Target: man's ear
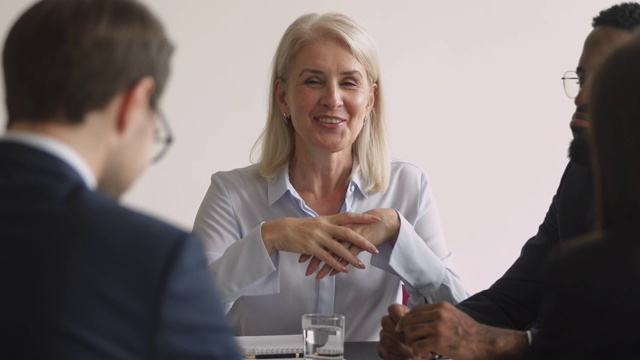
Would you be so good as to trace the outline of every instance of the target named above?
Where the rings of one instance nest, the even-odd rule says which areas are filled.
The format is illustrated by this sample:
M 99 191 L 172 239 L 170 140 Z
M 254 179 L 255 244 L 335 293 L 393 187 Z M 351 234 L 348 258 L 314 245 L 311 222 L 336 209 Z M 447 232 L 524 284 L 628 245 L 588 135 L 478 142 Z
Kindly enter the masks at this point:
M 281 113 L 286 114 L 290 116 L 291 113 L 287 104 L 286 99 L 286 94 L 285 89 L 286 85 L 281 79 L 277 79 L 275 85 L 275 95 L 278 105 L 279 109 Z
M 139 118 L 140 112 L 146 112 L 149 106 L 151 97 L 155 90 L 155 80 L 149 76 L 145 76 L 138 80 L 129 88 L 124 93 L 123 99 L 118 110 L 117 129 L 119 133 L 124 132 L 131 123 L 132 120 Z

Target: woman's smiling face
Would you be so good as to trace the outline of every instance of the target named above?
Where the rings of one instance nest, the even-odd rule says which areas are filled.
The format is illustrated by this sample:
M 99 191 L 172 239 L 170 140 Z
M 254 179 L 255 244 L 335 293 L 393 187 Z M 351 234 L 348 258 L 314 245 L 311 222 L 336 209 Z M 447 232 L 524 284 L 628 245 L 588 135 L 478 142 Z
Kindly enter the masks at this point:
M 330 154 L 340 152 L 351 152 L 352 146 L 362 128 L 365 117 L 369 114 L 375 100 L 375 86 L 369 83 L 366 71 L 362 65 L 345 46 L 337 42 L 325 40 L 315 40 L 304 46 L 293 60 L 286 82 L 280 81 L 276 83 L 276 95 L 282 112 L 290 117 L 295 131 L 295 142 L 297 150 L 313 152 L 317 155 L 324 152 Z

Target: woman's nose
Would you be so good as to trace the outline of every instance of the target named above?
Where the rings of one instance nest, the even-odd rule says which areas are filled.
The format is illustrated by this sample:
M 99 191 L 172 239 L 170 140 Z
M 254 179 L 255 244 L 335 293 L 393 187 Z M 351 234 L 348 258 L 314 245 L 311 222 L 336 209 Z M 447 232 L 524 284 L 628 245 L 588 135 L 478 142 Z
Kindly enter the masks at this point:
M 320 103 L 330 109 L 333 109 L 341 107 L 343 103 L 342 98 L 342 93 L 339 85 L 335 84 L 331 84 L 326 87 Z

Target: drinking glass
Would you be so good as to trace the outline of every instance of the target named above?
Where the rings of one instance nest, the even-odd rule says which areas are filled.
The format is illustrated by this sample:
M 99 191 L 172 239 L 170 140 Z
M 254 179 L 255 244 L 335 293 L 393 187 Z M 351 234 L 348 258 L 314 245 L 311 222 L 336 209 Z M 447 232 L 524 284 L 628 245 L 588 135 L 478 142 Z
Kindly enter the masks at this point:
M 304 359 L 325 359 L 344 360 L 344 336 L 345 316 L 337 314 L 306 314 L 302 316 L 302 325 L 304 344 Z

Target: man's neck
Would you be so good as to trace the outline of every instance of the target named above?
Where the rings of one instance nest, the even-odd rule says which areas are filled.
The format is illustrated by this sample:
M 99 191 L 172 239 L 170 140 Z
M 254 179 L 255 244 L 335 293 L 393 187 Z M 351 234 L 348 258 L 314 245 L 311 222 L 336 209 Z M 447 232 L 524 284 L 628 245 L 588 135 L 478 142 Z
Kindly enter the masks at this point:
M 99 179 L 102 172 L 102 166 L 106 152 L 105 141 L 100 136 L 100 129 L 95 129 L 96 125 L 85 123 L 76 124 L 54 119 L 44 121 L 33 121 L 25 120 L 15 121 L 6 129 L 10 132 L 23 133 L 29 133 L 42 136 L 53 139 L 64 144 L 80 157 L 87 166 L 95 179 Z
M 576 136 L 571 142 L 568 153 L 570 160 L 576 163 L 581 165 L 591 167 L 591 159 L 590 148 L 588 140 L 585 136 Z

